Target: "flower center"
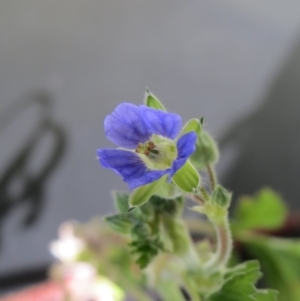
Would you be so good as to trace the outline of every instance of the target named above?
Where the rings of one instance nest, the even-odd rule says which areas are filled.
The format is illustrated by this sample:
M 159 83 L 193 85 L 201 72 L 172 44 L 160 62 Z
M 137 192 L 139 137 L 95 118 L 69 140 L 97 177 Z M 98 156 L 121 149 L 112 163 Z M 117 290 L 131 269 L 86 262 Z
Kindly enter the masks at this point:
M 157 135 L 152 135 L 149 141 L 139 144 L 135 151 L 136 153 L 140 154 L 140 156 L 145 163 L 148 168 L 154 170 L 163 170 L 171 167 L 172 163 L 177 157 L 177 149 L 176 142 L 167 138 Z

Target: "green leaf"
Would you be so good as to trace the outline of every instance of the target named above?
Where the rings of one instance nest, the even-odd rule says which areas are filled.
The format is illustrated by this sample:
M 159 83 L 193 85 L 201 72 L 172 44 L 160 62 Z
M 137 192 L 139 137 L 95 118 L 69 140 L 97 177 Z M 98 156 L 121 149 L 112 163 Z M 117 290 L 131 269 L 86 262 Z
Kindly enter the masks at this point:
M 165 111 L 167 111 L 166 110 L 160 101 L 147 89 L 146 88 L 145 99 L 144 103 L 145 101 L 146 106 L 150 107 L 154 109 Z
M 224 281 L 219 291 L 214 293 L 209 297 L 209 301 L 277 301 L 277 295 L 276 291 L 272 290 L 261 290 L 256 288 L 255 285 L 256 281 L 261 277 L 260 267 L 258 261 L 248 261 L 233 268 L 228 270 L 225 274 Z
M 182 197 L 178 197 L 174 199 L 171 200 L 162 198 L 155 195 L 150 198 L 149 203 L 153 208 L 161 214 L 161 213 L 173 216 L 180 216 L 182 212 L 184 203 L 184 198 Z
M 132 228 L 132 237 L 136 238 L 134 239 L 138 239 L 140 238 L 144 239 L 151 234 L 151 229 L 148 224 L 143 221 L 137 221 Z
M 256 258 L 261 262 L 264 275 L 264 282 L 269 286 L 279 291 L 279 301 L 300 301 L 300 295 L 300 239 L 283 239 L 253 235 L 247 237 L 243 236 L 243 240 L 246 251 Z
M 143 206 L 138 207 L 138 209 L 141 213 L 141 218 L 145 221 L 152 222 L 155 217 L 155 212 L 153 206 L 148 202 L 142 205 Z
M 192 131 L 196 132 L 197 135 L 201 135 L 200 134 L 202 130 L 202 126 L 199 120 L 194 118 L 195 119 L 190 119 L 184 126 L 179 136 L 181 136 Z
M 197 171 L 196 170 L 188 160 L 175 174 L 172 178 L 173 182 L 182 190 L 185 192 L 192 193 L 196 191 L 200 185 L 200 177 Z
M 254 297 L 254 300 L 263 301 L 271 301 L 278 300 L 278 292 L 273 290 L 260 290 L 260 291 L 255 293 L 253 297 Z
M 195 166 L 196 169 L 200 170 L 205 169 L 208 164 L 212 165 L 216 163 L 219 159 L 219 150 L 217 145 L 214 139 L 206 131 L 202 130 L 201 134 L 198 137 L 196 144 L 196 148 L 195 152 L 191 155 L 190 159 L 191 163 Z
M 128 234 L 131 232 L 132 226 L 132 220 L 129 214 L 117 214 L 119 215 L 108 216 L 104 218 L 105 221 L 111 229 L 119 233 L 124 234 Z
M 158 239 L 151 239 L 147 237 L 145 239 L 141 239 L 133 241 L 129 245 L 131 248 L 131 252 L 137 257 L 136 262 L 142 269 L 146 267 L 153 259 L 159 252 L 161 249 L 162 251 L 162 246 Z
M 129 209 L 129 195 L 125 193 L 117 191 L 113 191 L 112 193 L 115 203 L 116 208 L 119 213 L 127 213 Z
M 246 230 L 255 229 L 260 229 L 269 230 L 276 229 L 282 226 L 286 219 L 287 211 L 286 206 L 280 196 L 276 193 L 271 190 L 266 188 L 262 190 L 252 198 L 248 197 L 244 197 L 238 202 L 237 207 L 235 213 L 235 218 L 233 226 L 235 230 L 248 229 Z
M 149 184 L 136 188 L 130 196 L 129 198 L 129 202 L 130 206 L 134 207 L 136 206 L 140 206 L 147 202 L 150 198 L 162 185 L 166 180 L 167 178 L 167 174 L 159 179 Z

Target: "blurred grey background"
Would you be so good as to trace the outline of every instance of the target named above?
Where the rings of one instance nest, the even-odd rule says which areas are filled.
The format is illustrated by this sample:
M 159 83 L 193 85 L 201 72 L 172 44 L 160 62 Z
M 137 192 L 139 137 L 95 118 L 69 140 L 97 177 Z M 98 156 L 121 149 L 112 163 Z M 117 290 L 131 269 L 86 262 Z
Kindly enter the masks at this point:
M 181 114 L 185 121 L 192 117 L 205 117 L 206 128 L 220 141 L 223 155 L 218 167 L 222 182 L 236 194 L 251 193 L 266 185 L 278 189 L 293 208 L 299 208 L 298 198 L 300 171 L 300 144 L 299 140 L 300 122 L 300 2 L 291 0 L 241 1 L 236 0 L 198 1 L 124 1 L 102 0 L 98 1 L 64 0 L 41 1 L 35 0 L 0 0 L 0 137 L 1 141 L 0 164 L 0 279 L 7 289 L 12 275 L 47 265 L 53 259 L 47 249 L 49 241 L 56 238 L 58 225 L 69 218 L 85 221 L 95 215 L 105 214 L 114 210 L 109 191 L 114 189 L 127 190 L 126 186 L 117 175 L 100 167 L 95 158 L 97 148 L 112 146 L 103 133 L 103 120 L 122 100 L 140 104 L 147 86 L 167 105 L 169 110 Z

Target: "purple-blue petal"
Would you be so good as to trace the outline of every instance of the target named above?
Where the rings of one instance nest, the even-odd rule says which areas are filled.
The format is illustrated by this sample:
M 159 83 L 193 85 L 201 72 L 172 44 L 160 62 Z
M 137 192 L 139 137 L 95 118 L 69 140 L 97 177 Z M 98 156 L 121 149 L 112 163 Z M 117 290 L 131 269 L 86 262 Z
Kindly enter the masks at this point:
M 170 181 L 174 174 L 184 165 L 191 154 L 195 151 L 196 147 L 197 134 L 194 132 L 190 132 L 186 134 L 185 134 L 178 140 L 177 145 L 178 155 L 176 160 L 174 160 L 169 174 L 168 181 Z
M 145 173 L 147 169 L 144 163 L 136 153 L 130 151 L 119 149 L 98 149 L 97 153 L 100 162 L 103 167 L 111 169 L 118 174 L 122 176 L 124 181 L 128 183 L 134 179 L 141 177 Z
M 139 143 L 143 143 L 147 141 L 150 137 L 153 131 L 150 125 L 144 120 L 143 115 L 143 110 L 138 106 L 128 103 L 122 103 L 109 115 L 105 118 L 104 125 L 105 133 L 107 138 L 115 144 L 122 147 L 131 149 L 135 149 Z
M 169 173 L 168 180 L 170 182 L 175 173 L 185 164 L 188 158 L 182 158 L 174 160 Z
M 146 122 L 148 123 L 148 126 L 152 128 L 152 133 L 154 134 L 158 134 L 171 139 L 175 139 L 179 133 L 181 129 L 182 125 L 181 117 L 179 115 L 172 113 L 165 112 L 160 110 L 153 109 L 143 105 L 140 106 L 140 107 L 143 113 L 143 117 Z
M 192 131 L 185 134 L 178 140 L 177 145 L 178 154 L 178 158 L 187 158 L 193 154 L 196 148 L 196 146 L 197 134 L 194 132 Z
M 158 170 L 160 171 L 146 171 L 144 174 L 137 178 L 133 179 L 129 181 L 129 187 L 131 190 L 143 185 L 145 185 L 153 182 L 157 180 L 161 177 L 169 172 L 169 170 L 162 170 L 164 171 Z

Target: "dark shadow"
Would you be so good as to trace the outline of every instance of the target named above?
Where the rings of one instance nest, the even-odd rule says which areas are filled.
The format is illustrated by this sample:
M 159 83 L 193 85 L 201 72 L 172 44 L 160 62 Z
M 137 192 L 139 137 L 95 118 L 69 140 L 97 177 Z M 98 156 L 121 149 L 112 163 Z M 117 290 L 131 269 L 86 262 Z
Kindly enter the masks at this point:
M 240 121 L 233 125 L 220 141 L 221 150 L 231 145 L 237 145 L 240 151 L 240 155 L 236 159 L 233 165 L 222 180 L 223 184 L 234 192 L 235 197 L 244 194 L 252 194 L 264 186 L 269 186 L 280 192 L 293 208 L 299 208 L 300 204 L 298 200 L 300 188 L 299 184 L 300 174 L 300 136 L 300 42 L 295 46 L 291 55 L 285 63 L 279 74 L 276 78 L 268 93 L 263 101 L 263 105 L 253 114 L 246 119 Z
M 48 274 L 48 270 L 50 266 L 49 264 L 44 264 L 44 265 L 33 267 L 29 270 L 13 271 L 15 272 L 8 273 L 4 276 L 0 276 L 0 287 L 2 290 L 18 288 L 20 286 L 30 285 L 31 284 L 43 281 L 43 280 L 47 279 Z
M 49 93 L 42 91 L 35 91 L 22 96 L 17 100 L 4 111 L 0 115 L 0 131 L 21 115 L 29 106 L 37 106 L 39 114 L 37 124 L 25 143 L 19 150 L 7 163 L 5 168 L 0 174 L 0 245 L 2 241 L 2 230 L 5 220 L 13 210 L 20 206 L 25 207 L 23 219 L 20 223 L 24 228 L 34 224 L 42 213 L 46 199 L 46 185 L 51 175 L 61 161 L 66 150 L 66 142 L 67 140 L 65 131 L 63 127 L 53 119 L 52 109 L 53 101 Z M 52 145 L 51 149 L 47 150 L 48 158 L 39 166 L 39 170 L 34 172 L 29 170 L 30 163 L 37 147 L 45 135 L 50 135 L 52 139 Z M 18 194 L 12 193 L 11 188 L 15 180 L 22 184 Z

